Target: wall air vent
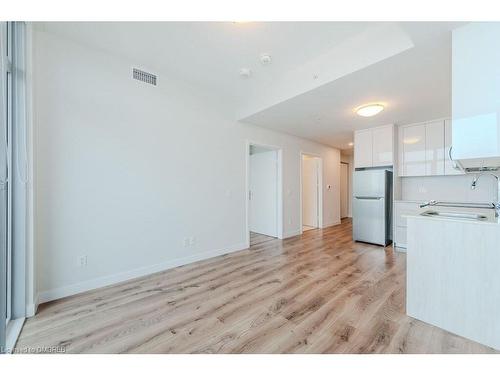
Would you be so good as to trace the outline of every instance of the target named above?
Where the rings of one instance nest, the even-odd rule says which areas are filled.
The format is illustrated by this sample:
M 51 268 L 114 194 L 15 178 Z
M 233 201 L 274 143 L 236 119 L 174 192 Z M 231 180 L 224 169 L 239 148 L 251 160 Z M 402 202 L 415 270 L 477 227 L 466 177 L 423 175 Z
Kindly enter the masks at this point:
M 151 73 L 146 72 L 136 68 L 133 68 L 133 79 L 135 79 L 151 85 L 156 86 L 157 84 L 157 76 Z

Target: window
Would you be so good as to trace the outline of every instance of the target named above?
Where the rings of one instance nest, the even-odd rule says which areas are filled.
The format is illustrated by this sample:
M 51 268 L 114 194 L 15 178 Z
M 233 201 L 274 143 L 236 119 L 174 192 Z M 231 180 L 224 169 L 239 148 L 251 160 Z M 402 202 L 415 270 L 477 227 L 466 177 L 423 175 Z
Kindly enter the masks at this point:
M 25 49 L 25 24 L 21 22 L 0 22 L 0 318 L 0 353 L 9 350 L 17 337 L 26 313 L 26 300 L 25 296 L 26 286 L 25 262 L 26 198 L 25 187 L 27 175 L 26 140 L 26 109 L 25 102 L 26 98 Z
M 11 277 L 11 253 L 8 248 L 8 241 L 7 237 L 8 229 L 8 187 L 7 162 L 8 148 L 7 144 L 8 132 L 12 117 L 12 110 L 11 63 L 12 49 L 11 38 L 12 34 L 11 29 L 11 24 L 4 22 L 0 24 L 0 68 L 1 72 L 0 81 L 0 174 L 0 352 L 5 351 L 6 329 L 11 317 L 11 285 L 10 281 Z

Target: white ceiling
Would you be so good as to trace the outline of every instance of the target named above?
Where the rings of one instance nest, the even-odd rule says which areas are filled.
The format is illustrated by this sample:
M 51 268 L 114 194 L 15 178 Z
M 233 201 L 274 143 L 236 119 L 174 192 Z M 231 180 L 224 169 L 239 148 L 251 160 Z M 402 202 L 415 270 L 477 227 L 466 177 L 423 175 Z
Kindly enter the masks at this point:
M 44 22 L 36 24 L 38 29 L 64 36 L 75 41 L 101 49 L 143 64 L 147 67 L 161 72 L 172 73 L 188 81 L 205 86 L 222 94 L 244 100 L 249 86 L 272 80 L 276 74 L 294 68 L 323 53 L 348 38 L 370 27 L 371 23 L 335 22 L 253 22 L 243 23 L 221 22 Z M 269 66 L 263 68 L 259 59 L 262 52 L 271 54 L 273 61 Z M 251 80 L 240 79 L 239 70 L 244 67 L 252 69 L 253 73 Z
M 266 109 L 247 118 L 247 122 L 307 138 L 342 149 L 348 148 L 353 139 L 353 130 L 393 123 L 406 124 L 445 117 L 451 114 L 451 44 L 449 38 L 434 40 L 423 46 L 419 46 L 387 59 Z M 386 104 L 386 110 L 373 117 L 367 118 L 356 115 L 353 108 L 372 102 L 381 102 Z
M 376 62 L 366 58 L 364 67 L 327 82 L 318 82 L 318 86 L 296 93 L 277 102 L 269 102 L 262 111 L 245 116 L 244 121 L 257 125 L 300 136 L 343 149 L 352 139 L 352 130 L 390 123 L 410 123 L 449 115 L 451 111 L 450 84 L 451 31 L 458 23 L 428 23 L 312 22 L 259 22 L 241 23 L 219 22 L 148 22 L 62 23 L 46 22 L 37 24 L 38 29 L 61 35 L 79 42 L 127 58 L 159 73 L 173 74 L 187 81 L 204 87 L 226 98 L 236 115 L 242 107 L 248 108 L 248 102 L 261 97 L 285 77 L 293 77 L 289 73 L 297 70 L 342 45 L 346 46 L 359 35 L 374 35 L 376 28 L 390 26 L 399 28 L 413 43 L 410 47 Z M 353 108 L 370 101 L 382 101 L 387 103 L 387 109 L 373 118 L 362 118 L 354 114 Z M 261 66 L 259 59 L 260 53 L 270 53 L 273 59 L 270 66 Z M 240 79 L 238 72 L 243 66 L 252 69 L 253 75 L 248 79 Z M 347 49 L 344 63 L 357 56 L 354 52 L 350 57 Z M 337 58 L 330 66 L 343 63 Z

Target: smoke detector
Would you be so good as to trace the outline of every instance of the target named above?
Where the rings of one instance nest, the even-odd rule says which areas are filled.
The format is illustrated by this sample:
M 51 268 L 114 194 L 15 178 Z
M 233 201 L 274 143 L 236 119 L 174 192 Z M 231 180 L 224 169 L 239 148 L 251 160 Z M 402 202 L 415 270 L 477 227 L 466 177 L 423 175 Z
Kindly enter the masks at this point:
M 264 53 L 260 55 L 260 60 L 263 66 L 268 65 L 270 64 L 272 60 L 270 55 L 265 53 Z
M 239 73 L 240 77 L 244 79 L 247 79 L 251 77 L 252 73 L 252 71 L 250 69 L 246 68 L 242 68 Z

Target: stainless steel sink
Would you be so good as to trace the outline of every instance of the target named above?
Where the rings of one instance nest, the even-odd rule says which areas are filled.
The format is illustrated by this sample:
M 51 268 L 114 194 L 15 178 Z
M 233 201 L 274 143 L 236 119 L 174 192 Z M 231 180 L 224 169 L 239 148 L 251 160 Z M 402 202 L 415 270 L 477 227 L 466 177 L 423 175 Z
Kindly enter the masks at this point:
M 422 216 L 435 217 L 452 218 L 456 219 L 475 220 L 480 221 L 489 219 L 487 217 L 487 216 L 479 214 L 472 213 L 454 212 L 446 212 L 430 211 L 426 211 L 420 214 Z

